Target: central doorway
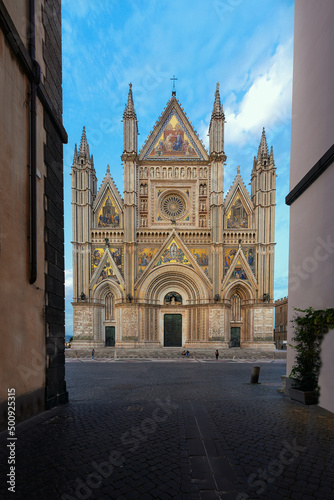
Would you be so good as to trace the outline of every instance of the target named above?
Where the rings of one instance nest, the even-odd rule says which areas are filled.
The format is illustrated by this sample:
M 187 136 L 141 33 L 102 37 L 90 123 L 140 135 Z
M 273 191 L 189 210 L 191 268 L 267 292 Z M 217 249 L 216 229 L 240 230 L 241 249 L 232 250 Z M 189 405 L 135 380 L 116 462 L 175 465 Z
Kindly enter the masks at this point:
M 231 347 L 240 347 L 240 327 L 231 327 Z
M 114 347 L 115 345 L 115 327 L 113 326 L 106 326 L 105 329 L 105 346 L 108 347 Z
M 164 314 L 164 347 L 182 347 L 182 314 Z

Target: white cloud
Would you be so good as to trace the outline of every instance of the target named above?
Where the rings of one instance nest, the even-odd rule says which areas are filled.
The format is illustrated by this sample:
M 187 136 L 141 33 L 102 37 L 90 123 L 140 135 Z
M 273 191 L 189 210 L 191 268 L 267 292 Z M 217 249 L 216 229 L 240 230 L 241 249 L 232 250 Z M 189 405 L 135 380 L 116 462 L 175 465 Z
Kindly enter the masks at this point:
M 286 124 L 289 120 L 291 109 L 292 75 L 292 39 L 289 39 L 287 43 L 278 46 L 274 54 L 268 61 L 266 70 L 254 78 L 251 85 L 238 105 L 235 99 L 235 95 L 228 98 L 229 105 L 226 108 L 225 113 L 228 126 L 226 129 L 225 139 L 227 143 L 244 144 L 250 141 L 252 137 L 260 135 L 262 127 L 269 128 L 279 124 Z
M 73 270 L 71 269 L 66 269 L 65 272 L 65 298 L 68 299 L 72 299 L 73 295 Z

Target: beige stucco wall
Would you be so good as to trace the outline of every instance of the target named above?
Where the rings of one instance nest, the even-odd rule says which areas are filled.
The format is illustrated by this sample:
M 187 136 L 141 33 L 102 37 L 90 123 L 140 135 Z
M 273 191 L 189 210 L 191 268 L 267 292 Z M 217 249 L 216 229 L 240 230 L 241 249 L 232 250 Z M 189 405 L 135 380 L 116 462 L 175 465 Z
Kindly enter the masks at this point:
M 28 16 L 28 2 L 25 0 L 14 0 L 16 1 L 9 0 L 5 0 L 4 3 L 7 10 L 12 20 L 13 21 L 22 41 L 27 48 L 27 28 L 29 23 Z
M 45 380 L 44 274 L 44 174 L 43 149 L 44 135 L 42 106 L 38 103 L 37 116 L 39 131 L 37 138 L 37 168 L 41 173 L 42 179 L 37 178 L 37 219 L 38 277 L 33 287 L 29 282 L 29 142 L 28 130 L 29 110 L 27 102 L 29 88 L 27 80 L 19 68 L 4 39 L 2 31 L 0 31 L 0 59 L 4 68 L 0 73 L 0 107 L 1 111 L 0 128 L 1 179 L 0 192 L 1 199 L 0 210 L 0 257 L 1 261 L 0 272 L 0 297 L 1 339 L 0 378 L 3 382 L 0 391 L 0 400 L 7 400 L 7 388 L 14 387 L 17 395 L 33 391 L 44 386 Z M 17 28 L 22 36 L 25 31 L 26 14 L 25 9 L 26 2 L 5 2 L 17 23 Z
M 290 191 L 328 149 L 333 144 L 334 80 L 333 49 L 334 45 L 334 5 L 333 0 L 322 0 L 318 2 L 314 0 L 295 0 L 295 7 L 293 85 L 291 151 Z
M 333 144 L 334 89 L 334 71 L 333 58 L 334 36 L 334 3 L 330 0 L 323 0 L 319 3 L 312 0 L 295 0 L 295 31 L 292 122 L 291 157 L 290 189 L 294 188 L 301 179 Z M 310 306 L 321 309 L 334 306 L 334 231 L 333 222 L 334 202 L 333 198 L 334 174 L 333 164 L 291 205 L 290 214 L 289 296 L 288 311 L 288 342 L 291 342 L 292 332 L 290 321 L 293 316 L 293 307 L 306 308 Z M 334 393 L 333 389 L 334 371 L 333 357 L 329 356 L 333 349 L 333 334 L 328 334 L 322 349 L 323 364 L 320 377 L 321 394 L 320 405 L 334 412 Z M 287 362 L 287 375 L 290 373 L 294 358 L 294 351 L 288 347 Z

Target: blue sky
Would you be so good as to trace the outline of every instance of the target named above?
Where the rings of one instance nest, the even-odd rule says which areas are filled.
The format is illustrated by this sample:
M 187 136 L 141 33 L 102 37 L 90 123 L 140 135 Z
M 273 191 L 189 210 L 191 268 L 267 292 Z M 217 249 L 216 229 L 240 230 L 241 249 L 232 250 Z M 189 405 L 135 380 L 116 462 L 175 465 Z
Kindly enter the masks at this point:
M 205 3 L 201 0 L 187 0 L 163 2 L 152 1 L 86 0 L 62 0 L 63 57 L 63 121 L 70 140 L 64 148 L 65 206 L 66 334 L 72 335 L 72 247 L 71 168 L 75 142 L 79 144 L 84 124 L 100 186 L 109 163 L 112 175 L 121 193 L 123 192 L 123 171 L 120 157 L 123 151 L 123 131 L 121 122 L 128 91 L 128 83 L 132 83 L 139 128 L 139 148 L 142 146 L 171 95 L 171 77 L 175 74 L 177 97 L 204 144 L 208 145 L 207 133 L 213 104 L 216 83 L 220 81 L 220 92 L 226 118 L 225 131 L 225 152 L 227 156 L 225 171 L 225 192 L 229 190 L 239 164 L 246 187 L 249 183 L 253 159 L 260 142 L 262 127 L 266 129 L 268 146 L 273 145 L 277 170 L 276 219 L 275 299 L 287 295 L 289 210 L 284 201 L 289 189 L 289 175 L 293 42 L 293 0 L 213 0 Z

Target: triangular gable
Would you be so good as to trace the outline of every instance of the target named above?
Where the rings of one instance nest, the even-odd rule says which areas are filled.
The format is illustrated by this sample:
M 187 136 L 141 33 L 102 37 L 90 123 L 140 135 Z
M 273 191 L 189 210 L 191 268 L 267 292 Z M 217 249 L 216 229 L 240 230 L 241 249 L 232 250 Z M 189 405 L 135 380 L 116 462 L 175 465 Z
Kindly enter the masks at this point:
M 234 229 L 245 228 L 243 229 L 251 228 L 252 220 L 253 203 L 243 182 L 239 174 L 237 175 L 232 186 L 231 187 L 225 200 L 225 221 L 224 225 L 226 229 Z
M 138 284 L 143 281 L 152 269 L 162 266 L 162 265 L 179 264 L 185 265 L 197 270 L 211 287 L 211 283 L 205 272 L 196 261 L 187 247 L 185 246 L 177 232 L 173 228 L 173 230 L 158 251 L 156 251 L 154 256 L 146 268 L 140 276 L 138 280 Z
M 241 248 L 239 248 L 236 253 L 232 261 L 228 271 L 223 280 L 223 284 L 226 285 L 226 284 L 240 280 L 249 282 L 251 285 L 256 286 L 257 282 L 255 277 L 251 269 Z
M 139 160 L 188 160 L 201 160 L 208 161 L 208 154 L 204 146 L 175 97 L 169 101 L 165 110 L 156 124 L 153 131 L 148 138 L 143 147 L 139 155 Z
M 114 281 L 118 284 L 124 286 L 124 281 L 120 271 L 112 256 L 111 252 L 108 247 L 105 251 L 101 260 L 94 272 L 91 280 L 90 287 L 94 290 L 97 285 L 102 281 L 106 279 L 110 279 Z
M 93 276 L 103 257 L 107 247 L 103 247 L 100 245 L 96 245 L 92 247 L 91 254 L 91 275 Z M 123 277 L 123 264 L 124 266 L 123 257 L 123 250 L 122 246 L 115 246 L 111 244 L 108 248 L 111 255 L 118 269 Z
M 123 221 L 123 201 L 112 178 L 110 177 L 109 166 L 107 172 L 107 173 L 103 181 L 96 198 L 93 206 L 93 210 L 95 217 L 95 227 L 108 227 L 115 228 L 122 227 Z
M 235 257 L 238 251 L 238 246 L 228 246 L 224 248 L 224 275 L 227 274 L 231 266 L 234 262 Z M 241 250 L 255 278 L 255 255 L 256 251 L 254 246 L 250 245 L 251 246 L 241 246 Z
M 167 264 L 180 264 L 188 266 L 193 267 L 191 260 L 189 260 L 189 255 L 185 254 L 183 246 L 180 243 L 176 237 L 171 239 L 171 240 L 164 249 L 162 253 L 159 255 L 154 267 Z

